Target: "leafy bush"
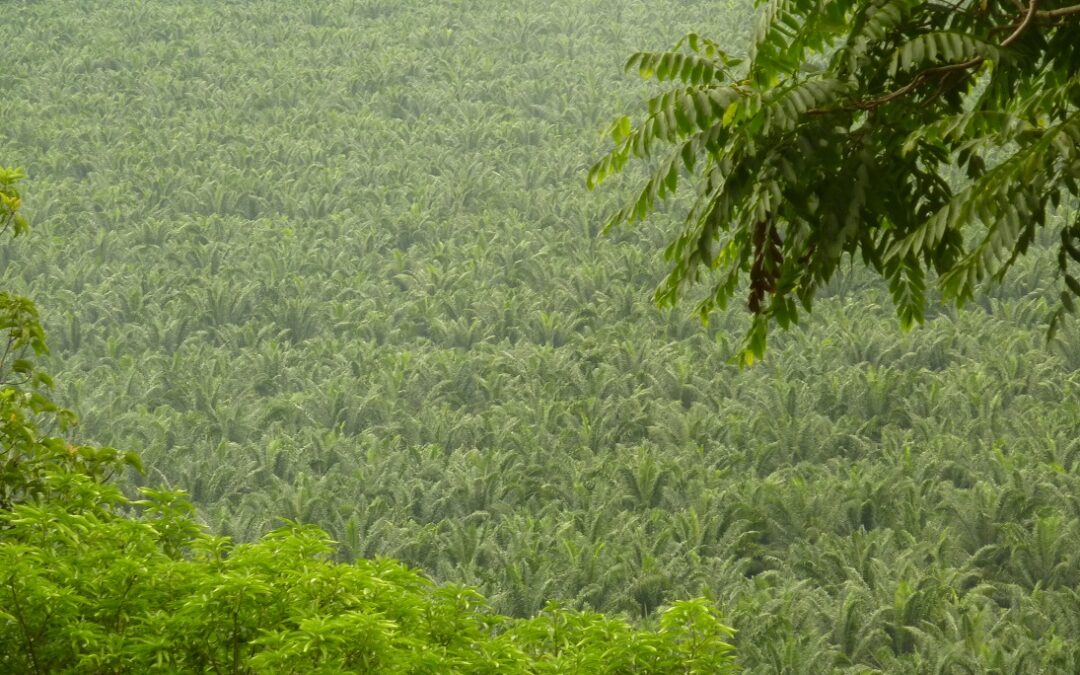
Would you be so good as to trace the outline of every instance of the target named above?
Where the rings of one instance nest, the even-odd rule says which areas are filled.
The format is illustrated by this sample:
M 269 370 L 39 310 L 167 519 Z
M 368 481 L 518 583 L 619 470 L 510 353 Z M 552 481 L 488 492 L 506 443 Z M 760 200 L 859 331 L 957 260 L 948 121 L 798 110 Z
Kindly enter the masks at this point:
M 44 673 L 140 673 L 149 672 L 284 673 L 711 673 L 733 672 L 731 630 L 719 622 L 704 599 L 676 603 L 662 614 L 658 631 L 636 629 L 621 619 L 563 609 L 553 605 L 532 620 L 511 619 L 487 612 L 483 597 L 468 587 L 433 584 L 421 574 L 386 558 L 345 564 L 332 561 L 334 545 L 318 527 L 290 523 L 252 544 L 232 545 L 227 538 L 208 535 L 192 519 L 192 507 L 178 492 L 143 489 L 143 499 L 128 503 L 115 488 L 76 472 L 50 472 L 44 480 L 55 491 L 53 499 L 28 501 L 0 513 L 0 586 L 5 600 L 0 615 L 0 671 Z M 137 507 L 141 518 L 124 513 Z

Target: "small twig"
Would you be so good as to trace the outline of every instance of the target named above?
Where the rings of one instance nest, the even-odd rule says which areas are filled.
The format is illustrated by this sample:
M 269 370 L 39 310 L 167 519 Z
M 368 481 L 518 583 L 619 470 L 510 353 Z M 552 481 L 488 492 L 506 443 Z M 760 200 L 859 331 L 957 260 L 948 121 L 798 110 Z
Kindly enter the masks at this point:
M 925 108 L 928 106 L 940 97 L 947 91 L 956 85 L 955 73 L 950 73 L 943 77 L 942 77 L 936 90 L 920 104 Z
M 1016 28 L 1000 45 L 1002 48 L 1006 48 L 1012 44 L 1027 30 L 1037 12 L 1037 8 L 1039 0 L 1030 0 L 1028 8 L 1023 20 Z
M 976 58 L 963 62 L 930 68 L 919 73 L 906 85 L 892 92 L 873 99 L 855 102 L 851 107 L 861 110 L 869 110 L 906 95 L 931 77 L 939 75 L 946 75 L 950 73 L 965 70 L 982 63 L 984 59 Z
M 12 579 L 8 582 L 13 602 L 13 608 L 26 644 L 26 648 L 35 673 L 42 673 L 43 671 L 37 655 L 34 640 L 31 636 L 28 627 L 25 622 L 18 596 L 15 589 L 14 580 Z
M 857 102 L 848 107 L 852 109 L 865 110 L 873 109 L 908 94 L 931 77 L 945 75 L 938 88 L 928 100 L 932 101 L 941 95 L 948 87 L 948 80 L 951 73 L 966 70 L 983 62 L 984 58 L 976 58 L 965 62 L 930 68 L 919 73 L 907 84 L 894 91 L 876 98 Z M 1013 0 L 1014 4 L 1025 13 L 1023 19 L 1016 25 L 1011 34 L 1000 43 L 1000 48 L 1007 48 L 1014 44 L 1030 26 L 1035 18 L 1059 18 L 1080 13 L 1080 5 L 1044 11 L 1038 11 L 1039 0 L 1031 0 L 1026 8 L 1017 0 Z
M 7 343 L 2 356 L 0 356 L 0 369 L 3 369 L 6 364 L 12 348 L 16 340 L 14 333 L 9 333 Z

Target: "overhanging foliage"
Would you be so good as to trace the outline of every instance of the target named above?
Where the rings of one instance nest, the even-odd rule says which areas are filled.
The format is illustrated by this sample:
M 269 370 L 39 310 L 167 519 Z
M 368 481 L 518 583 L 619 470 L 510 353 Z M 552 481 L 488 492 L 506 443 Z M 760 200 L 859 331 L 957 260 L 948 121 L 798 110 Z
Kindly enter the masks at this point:
M 923 320 L 928 277 L 935 277 L 944 297 L 963 304 L 985 278 L 1000 279 L 1031 245 L 1051 209 L 1077 194 L 1080 166 L 1080 6 L 1055 1 L 942 3 L 917 0 L 772 0 L 764 4 L 747 62 L 732 59 L 718 44 L 692 33 L 670 51 L 634 54 L 626 66 L 669 87 L 648 101 L 646 114 L 635 121 L 621 116 L 610 128 L 615 147 L 589 170 L 590 189 L 622 170 L 631 159 L 662 159 L 642 189 L 608 220 L 608 228 L 642 219 L 675 193 L 681 177 L 689 177 L 697 190 L 685 226 L 665 250 L 671 271 L 655 295 L 661 305 L 671 305 L 694 283 L 707 278 L 712 287 L 697 308 L 703 318 L 726 305 L 748 283 L 747 305 L 754 318 L 742 356 L 744 364 L 762 356 L 771 321 L 786 328 L 799 319 L 798 303 L 809 312 L 817 290 L 833 276 L 845 255 L 859 259 L 886 279 L 904 329 Z M 1080 221 L 1061 228 L 1062 307 L 1051 318 L 1051 333 L 1064 311 L 1072 311 L 1080 285 L 1069 266 L 1080 261 Z

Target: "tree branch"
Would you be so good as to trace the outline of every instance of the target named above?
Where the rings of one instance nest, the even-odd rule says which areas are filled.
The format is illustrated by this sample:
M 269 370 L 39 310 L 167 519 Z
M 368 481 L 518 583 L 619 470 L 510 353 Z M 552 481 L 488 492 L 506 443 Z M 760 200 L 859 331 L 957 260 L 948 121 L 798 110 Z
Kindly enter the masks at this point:
M 1040 19 L 1055 19 L 1080 14 L 1080 5 L 1074 5 L 1061 8 L 1036 12 L 1036 17 Z
M 894 91 L 876 98 L 855 102 L 852 107 L 859 110 L 869 110 L 877 107 L 908 94 L 918 86 L 931 77 L 966 70 L 983 62 L 984 58 L 976 58 L 964 62 L 929 68 L 917 74 L 909 83 Z
M 983 62 L 983 58 L 976 58 L 965 62 L 930 68 L 919 73 L 907 84 L 892 92 L 876 98 L 855 102 L 850 108 L 861 110 L 869 110 L 911 93 L 918 86 L 932 77 L 966 70 Z M 1024 9 L 1025 13 L 1023 18 L 1016 26 L 1011 34 L 1000 43 L 1000 48 L 1007 48 L 1016 42 L 1030 26 L 1035 18 L 1060 18 L 1080 13 L 1080 4 L 1054 10 L 1038 11 L 1039 0 L 1030 0 L 1029 5 Z M 932 98 L 939 96 L 946 86 L 946 82 L 942 81 L 941 85 Z M 1024 7 L 1016 0 L 1017 7 Z
M 1027 11 L 1022 21 L 1016 28 L 1000 45 L 1002 48 L 1006 48 L 1015 42 L 1027 29 L 1037 13 L 1037 8 L 1039 0 L 1030 0 Z

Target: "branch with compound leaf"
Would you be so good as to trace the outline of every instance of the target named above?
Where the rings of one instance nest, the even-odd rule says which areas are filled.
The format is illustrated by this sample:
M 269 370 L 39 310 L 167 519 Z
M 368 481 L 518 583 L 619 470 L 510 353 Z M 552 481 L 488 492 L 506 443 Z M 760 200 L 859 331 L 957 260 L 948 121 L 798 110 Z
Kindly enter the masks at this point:
M 949 82 L 955 73 L 965 71 L 984 63 L 985 58 L 975 58 L 962 62 L 929 68 L 915 75 L 910 82 L 900 88 L 881 96 L 856 102 L 845 107 L 850 110 L 871 110 L 911 93 L 922 84 L 931 79 L 940 79 L 939 87 L 928 100 L 934 100 L 949 88 Z M 1038 10 L 1039 0 L 1031 0 L 1026 8 L 1018 0 L 1014 0 L 1014 4 L 1023 11 L 1024 16 L 1018 23 L 997 27 L 1001 30 L 1013 29 L 1011 33 L 998 46 L 1003 49 L 1010 47 L 1038 20 L 1054 20 L 1076 15 L 1080 15 L 1080 4 L 1051 10 Z

